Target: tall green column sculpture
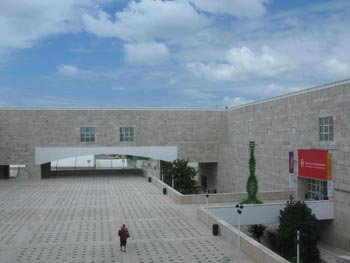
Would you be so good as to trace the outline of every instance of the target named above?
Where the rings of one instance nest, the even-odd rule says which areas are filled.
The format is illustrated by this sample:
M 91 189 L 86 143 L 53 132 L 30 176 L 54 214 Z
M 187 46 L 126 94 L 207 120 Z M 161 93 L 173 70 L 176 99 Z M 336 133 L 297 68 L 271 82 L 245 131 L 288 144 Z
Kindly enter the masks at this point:
M 256 166 L 256 162 L 254 154 L 255 145 L 255 141 L 250 141 L 249 144 L 250 151 L 249 166 L 249 176 L 247 181 L 246 188 L 248 194 L 247 198 L 242 200 L 240 204 L 261 204 L 264 203 L 257 198 L 258 188 L 258 184 L 257 179 L 255 174 Z

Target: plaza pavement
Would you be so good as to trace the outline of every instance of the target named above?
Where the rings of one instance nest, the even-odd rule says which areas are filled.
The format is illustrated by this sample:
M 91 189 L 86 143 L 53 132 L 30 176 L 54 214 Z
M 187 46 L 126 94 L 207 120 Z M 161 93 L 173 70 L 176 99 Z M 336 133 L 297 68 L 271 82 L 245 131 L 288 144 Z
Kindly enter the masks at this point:
M 0 263 L 31 262 L 51 263 L 56 262 L 101 263 L 105 262 L 148 263 L 203 263 L 230 262 L 253 263 L 247 256 L 233 248 L 233 246 L 220 237 L 212 235 L 211 230 L 196 218 L 196 206 L 188 205 L 177 205 L 167 195 L 163 195 L 160 189 L 149 183 L 141 176 L 107 176 L 97 177 L 64 178 L 20 181 L 16 180 L 0 180 Z M 120 252 L 117 231 L 123 222 L 128 226 L 131 236 L 127 245 L 126 253 Z

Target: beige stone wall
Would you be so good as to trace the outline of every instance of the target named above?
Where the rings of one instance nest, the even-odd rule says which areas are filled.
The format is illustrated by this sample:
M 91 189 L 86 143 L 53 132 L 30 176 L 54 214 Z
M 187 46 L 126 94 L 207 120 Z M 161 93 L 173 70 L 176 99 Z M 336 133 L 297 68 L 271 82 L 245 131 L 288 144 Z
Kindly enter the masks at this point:
M 248 167 L 249 149 L 248 144 L 249 140 L 255 140 L 257 146 L 255 151 L 256 161 L 256 172 L 260 190 L 264 191 L 288 189 L 288 151 L 294 151 L 295 161 L 297 157 L 297 149 L 326 149 L 333 153 L 334 198 L 335 202 L 335 212 L 336 218 L 333 223 L 328 223 L 330 239 L 328 240 L 350 251 L 350 109 L 350 83 L 321 89 L 314 89 L 309 91 L 274 99 L 245 106 L 229 109 L 227 119 L 227 133 L 219 159 L 218 182 L 218 190 L 222 192 L 237 191 L 244 191 L 249 172 Z M 334 142 L 320 142 L 318 131 L 318 117 L 333 116 L 334 122 Z M 297 164 L 295 163 L 294 171 L 297 175 Z M 295 128 L 295 134 L 291 131 Z M 304 192 L 298 195 L 303 196 Z
M 34 164 L 34 147 L 97 146 L 178 146 L 178 158 L 184 158 L 194 162 L 217 161 L 220 143 L 225 122 L 225 111 L 215 110 L 101 110 L 95 109 L 87 110 L 0 110 L 0 164 L 26 164 L 31 175 L 37 178 L 39 170 Z M 80 142 L 80 127 L 95 127 L 95 142 Z M 119 127 L 134 127 L 134 142 L 119 142 Z

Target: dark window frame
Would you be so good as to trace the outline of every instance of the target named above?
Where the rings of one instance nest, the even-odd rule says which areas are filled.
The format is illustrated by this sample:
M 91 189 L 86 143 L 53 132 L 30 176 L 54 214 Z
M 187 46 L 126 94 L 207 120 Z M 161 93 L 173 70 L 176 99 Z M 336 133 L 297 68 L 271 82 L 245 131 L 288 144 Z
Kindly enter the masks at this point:
M 80 127 L 80 142 L 95 142 L 95 127 Z
M 134 137 L 135 133 L 134 131 L 134 127 L 120 127 L 119 131 L 120 137 L 119 135 L 120 142 L 130 142 L 134 141 Z
M 319 141 L 334 141 L 334 127 L 333 116 L 328 116 L 324 117 L 319 117 Z

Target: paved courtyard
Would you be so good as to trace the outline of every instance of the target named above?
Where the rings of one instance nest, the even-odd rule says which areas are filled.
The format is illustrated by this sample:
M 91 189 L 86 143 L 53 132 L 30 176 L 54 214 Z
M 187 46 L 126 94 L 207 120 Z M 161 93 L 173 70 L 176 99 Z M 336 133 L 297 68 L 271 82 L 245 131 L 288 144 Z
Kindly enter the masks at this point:
M 230 262 L 253 263 L 247 256 L 235 250 L 233 246 L 220 237 L 213 236 L 208 228 L 196 218 L 196 206 L 176 205 L 168 196 L 163 196 L 161 190 L 146 181 L 144 177 L 136 176 L 121 176 L 109 177 L 98 177 L 64 178 L 33 181 L 0 180 L 0 263 L 23 262 L 80 262 L 100 263 L 107 262 L 150 263 L 177 263 L 187 262 L 191 263 Z M 117 230 L 123 222 L 128 226 L 131 236 L 128 242 L 126 254 L 120 251 Z

